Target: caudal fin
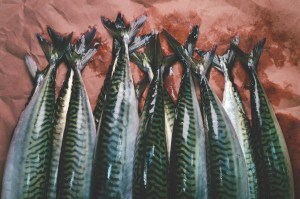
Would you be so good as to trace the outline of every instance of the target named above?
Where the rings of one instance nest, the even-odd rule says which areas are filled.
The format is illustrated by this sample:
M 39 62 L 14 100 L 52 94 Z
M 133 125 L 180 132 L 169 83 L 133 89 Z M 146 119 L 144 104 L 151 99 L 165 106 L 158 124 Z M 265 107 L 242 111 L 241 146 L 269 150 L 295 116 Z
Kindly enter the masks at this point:
M 239 48 L 236 44 L 232 43 L 231 44 L 231 48 L 234 50 L 242 64 L 246 67 L 246 69 L 250 71 L 257 70 L 258 63 L 263 49 L 264 45 L 266 41 L 266 38 L 264 38 L 258 42 L 250 52 L 251 53 L 247 54 Z
M 38 68 L 37 64 L 30 55 L 26 53 L 24 59 L 25 59 L 25 63 L 32 78 L 33 79 L 35 79 L 38 72 Z
M 166 37 L 168 43 L 174 52 L 178 57 L 183 64 L 191 68 L 195 73 L 204 76 L 202 75 L 206 75 L 206 73 L 209 69 L 211 65 L 214 55 L 216 47 L 216 46 L 210 51 L 205 53 L 201 61 L 197 60 L 190 56 L 190 55 L 187 49 L 183 46 L 181 46 L 179 42 L 171 35 L 166 31 L 164 30 L 163 32 Z
M 218 55 L 215 55 L 213 61 L 213 66 L 220 72 L 224 74 L 224 71 L 228 71 L 229 74 L 231 74 L 235 61 L 236 55 L 235 51 L 230 47 L 229 47 L 222 56 Z M 231 43 L 237 46 L 239 45 L 239 36 L 236 36 L 232 38 Z M 225 67 L 227 68 L 224 68 Z
M 118 39 L 121 40 L 126 40 L 127 44 L 130 44 L 134 39 L 138 32 L 140 31 L 144 24 L 146 20 L 146 15 L 142 15 L 128 25 L 126 24 L 125 23 L 124 16 L 119 13 L 115 22 L 113 22 L 109 19 L 103 16 L 101 18 L 102 23 L 104 26 L 113 37 Z
M 37 38 L 46 57 L 49 63 L 51 64 L 55 63 L 60 62 L 63 56 L 68 49 L 69 47 L 69 43 L 72 37 L 72 33 L 67 36 L 68 37 L 63 37 L 50 27 L 48 25 L 47 30 L 49 35 L 52 41 L 52 43 L 45 39 L 42 35 L 38 34 L 37 33 Z

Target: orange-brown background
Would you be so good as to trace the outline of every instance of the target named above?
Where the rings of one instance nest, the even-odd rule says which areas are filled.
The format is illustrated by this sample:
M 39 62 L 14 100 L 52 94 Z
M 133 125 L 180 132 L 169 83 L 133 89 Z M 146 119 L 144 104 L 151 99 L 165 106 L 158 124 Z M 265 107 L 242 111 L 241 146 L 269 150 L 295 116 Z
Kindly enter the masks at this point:
M 35 58 L 42 69 L 47 63 L 35 37 L 35 33 L 44 33 L 47 24 L 62 33 L 74 32 L 75 38 L 87 30 L 89 26 L 94 26 L 98 29 L 97 37 L 101 39 L 101 46 L 93 61 L 82 73 L 92 106 L 94 108 L 110 60 L 111 38 L 100 23 L 100 15 L 114 19 L 120 10 L 129 21 L 145 12 L 149 15 L 143 33 L 147 32 L 153 29 L 159 31 L 165 28 L 183 43 L 192 25 L 200 24 L 200 34 L 197 47 L 204 49 L 210 49 L 214 43 L 219 46 L 217 52 L 221 54 L 228 44 L 230 37 L 239 34 L 241 38 L 241 48 L 247 51 L 263 36 L 267 38 L 267 42 L 261 58 L 258 73 L 260 79 L 275 110 L 286 140 L 293 168 L 296 194 L 296 198 L 300 198 L 300 133 L 300 70 L 299 66 L 300 50 L 300 2 L 296 0 L 240 0 L 221 0 L 211 1 L 179 0 L 175 1 L 167 0 L 121 0 L 68 0 L 64 1 L 56 0 L 22 0 L 0 0 L 0 181 L 2 181 L 3 171 L 8 148 L 16 123 L 30 96 L 32 85 L 30 77 L 24 64 L 24 52 L 30 52 Z M 249 116 L 250 116 L 248 81 L 245 71 L 237 64 L 234 73 L 236 82 L 240 91 Z M 175 65 L 173 76 L 167 79 L 166 85 L 176 102 L 181 72 L 180 65 Z M 223 78 L 213 69 L 210 82 L 218 95 L 222 99 L 223 83 Z M 64 78 L 65 67 L 61 66 L 58 71 L 57 86 L 58 92 Z M 143 75 L 133 66 L 135 82 Z

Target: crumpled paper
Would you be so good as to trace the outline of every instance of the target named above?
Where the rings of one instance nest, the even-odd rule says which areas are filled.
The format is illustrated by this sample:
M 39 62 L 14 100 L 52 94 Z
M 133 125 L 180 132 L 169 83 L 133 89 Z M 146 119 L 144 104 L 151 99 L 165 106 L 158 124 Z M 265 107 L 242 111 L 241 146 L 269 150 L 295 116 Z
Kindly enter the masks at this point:
M 214 44 L 218 45 L 217 53 L 223 53 L 228 46 L 231 37 L 237 34 L 241 36 L 240 48 L 248 52 L 259 39 L 266 36 L 267 40 L 259 65 L 258 75 L 275 110 L 286 140 L 293 168 L 296 194 L 296 198 L 300 197 L 300 126 L 300 86 L 299 82 L 300 74 L 299 62 L 300 58 L 300 2 L 296 0 L 275 0 L 271 1 L 263 0 L 218 0 L 214 1 L 204 0 L 200 1 L 190 0 L 131 0 L 103 0 L 99 1 L 93 0 L 78 1 L 70 0 L 62 1 L 56 0 L 46 1 L 32 0 L 1 0 L 0 5 L 0 121 L 0 179 L 2 183 L 3 171 L 9 144 L 19 117 L 29 99 L 33 88 L 30 76 L 24 63 L 24 56 L 25 52 L 31 53 L 39 64 L 40 70 L 46 66 L 47 62 L 35 37 L 35 33 L 44 33 L 47 25 L 62 33 L 74 32 L 74 38 L 77 38 L 91 26 L 95 26 L 98 31 L 97 36 L 101 43 L 100 49 L 92 61 L 83 72 L 83 77 L 92 107 L 94 107 L 111 58 L 111 38 L 100 22 L 100 15 L 105 16 L 114 20 L 118 12 L 122 12 L 128 21 L 146 12 L 149 17 L 142 33 L 152 30 L 160 31 L 164 28 L 169 31 L 181 42 L 183 43 L 192 25 L 200 24 L 200 33 L 197 47 L 208 51 Z M 249 118 L 250 116 L 249 81 L 243 68 L 237 63 L 234 73 L 235 80 L 245 105 Z M 176 102 L 181 74 L 181 66 L 178 64 L 174 66 L 173 73 L 166 81 L 166 87 Z M 222 99 L 224 79 L 218 72 L 212 70 L 210 82 L 218 96 Z M 61 87 L 66 69 L 63 65 L 58 69 L 57 84 L 57 93 Z M 144 76 L 136 66 L 132 66 L 134 81 L 136 82 Z M 164 51 L 171 52 L 164 40 Z

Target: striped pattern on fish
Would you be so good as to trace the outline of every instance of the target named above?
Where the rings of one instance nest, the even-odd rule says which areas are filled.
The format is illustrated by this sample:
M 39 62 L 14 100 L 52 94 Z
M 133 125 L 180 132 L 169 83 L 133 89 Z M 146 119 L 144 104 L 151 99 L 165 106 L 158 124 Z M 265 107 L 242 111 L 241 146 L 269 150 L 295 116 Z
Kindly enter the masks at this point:
M 258 42 L 249 54 L 246 54 L 235 45 L 231 45 L 233 49 L 239 55 L 239 59 L 248 72 L 250 80 L 250 94 L 251 106 L 252 120 L 253 138 L 255 157 L 257 168 L 259 198 L 270 199 L 294 199 L 294 187 L 292 170 L 289 156 L 283 134 L 271 105 L 263 88 L 258 78 L 256 71 L 261 53 L 265 42 L 265 38 Z
M 63 137 L 62 146 L 59 164 L 58 177 L 58 185 L 57 198 L 72 198 L 89 199 L 92 195 L 92 179 L 94 163 L 94 155 L 96 139 L 96 130 L 92 111 L 87 93 L 80 72 L 95 53 L 100 43 L 95 42 L 93 47 L 89 48 L 89 46 L 94 36 L 95 30 L 93 30 L 85 34 L 88 36 L 81 36 L 81 43 L 77 42 L 74 46 L 70 46 L 70 50 L 66 52 L 65 56 L 68 64 L 72 69 L 74 73 L 71 95 L 67 116 L 67 120 Z M 91 40 L 88 42 L 84 42 L 87 40 Z
M 101 119 L 97 133 L 97 142 L 95 170 L 95 185 L 94 190 L 95 198 L 103 198 L 107 199 L 112 198 L 132 198 L 132 185 L 133 167 L 134 149 L 139 120 L 138 113 L 138 104 L 129 63 L 129 53 L 145 44 L 152 37 L 153 33 L 136 38 L 136 35 L 142 27 L 146 20 L 146 16 L 142 15 L 130 24 L 125 26 L 124 19 L 113 22 L 102 16 L 102 22 L 105 27 L 118 41 L 120 45 L 119 49 L 119 53 L 115 60 L 116 64 L 114 68 L 106 97 L 105 104 L 103 108 Z
M 210 52 L 205 54 L 203 59 L 200 61 L 193 59 L 186 48 L 178 44 L 172 37 L 172 36 L 165 31 L 165 34 L 168 40 L 173 40 L 173 46 L 172 48 L 184 65 L 191 67 L 198 80 L 201 94 L 201 111 L 203 115 L 203 121 L 206 132 L 205 144 L 206 146 L 206 165 L 208 189 L 208 198 L 248 198 L 248 191 L 247 172 L 243 155 L 234 130 L 226 113 L 218 99 L 210 87 L 205 76 L 207 71 L 211 65 L 212 59 L 214 54 L 215 48 Z M 176 129 L 174 125 L 174 130 Z
M 246 164 L 248 172 L 249 198 L 254 199 L 258 198 L 258 193 L 257 174 L 255 162 L 254 158 L 252 134 L 250 124 L 245 111 L 242 101 L 235 84 L 234 83 L 232 71 L 234 66 L 235 58 L 235 54 L 233 50 L 229 48 L 222 56 L 215 56 L 214 61 L 215 66 L 224 76 L 225 83 L 224 84 L 223 100 L 222 104 L 237 134 L 238 139 L 244 155 Z M 238 46 L 239 41 L 239 37 L 237 36 L 230 41 Z
M 66 125 L 67 121 L 67 115 L 71 98 L 72 89 L 73 85 L 74 71 L 71 67 L 69 67 L 66 76 L 66 78 L 60 91 L 55 107 L 55 112 L 52 142 L 51 156 L 48 181 L 47 192 L 47 198 L 50 199 L 52 198 L 55 199 L 57 198 L 57 187 L 59 163 L 61 152 L 63 138 Z M 95 49 L 88 49 L 96 33 L 96 29 L 92 27 L 92 29 L 88 31 L 78 40 L 74 46 L 74 50 L 77 54 L 77 56 L 81 57 L 83 61 L 83 65 L 82 70 L 86 64 L 89 60 L 95 53 Z
M 201 106 L 203 115 L 204 125 L 206 129 L 207 166 L 208 178 L 209 198 L 248 198 L 248 185 L 247 172 L 244 157 L 235 132 L 233 127 L 226 113 L 217 97 L 210 87 L 205 77 L 200 80 Z
M 74 77 L 73 81 L 72 92 L 67 119 L 67 123 L 64 135 L 59 168 L 58 181 L 59 184 L 58 189 L 58 198 L 91 198 L 93 159 L 93 155 L 96 137 L 96 132 L 92 112 L 86 91 L 79 71 L 77 68 L 74 72 Z
M 162 74 L 163 70 L 162 59 L 162 52 L 158 34 L 156 37 L 152 39 L 148 45 L 146 46 L 145 53 L 146 58 L 141 61 L 145 63 L 149 62 L 150 69 L 154 75 L 151 81 L 145 103 L 140 120 L 138 134 L 135 148 L 134 161 L 134 165 L 133 169 L 134 173 L 133 180 L 133 198 L 136 199 L 145 198 L 143 199 L 152 198 L 167 198 L 168 159 L 168 156 L 166 140 L 165 127 L 164 100 L 164 94 Z
M 207 185 L 205 147 L 205 138 L 204 129 L 202 125 L 202 119 L 199 104 L 196 95 L 195 88 L 190 69 L 190 66 L 183 62 L 184 70 L 179 91 L 178 102 L 176 109 L 176 116 L 173 129 L 171 145 L 170 165 L 169 198 L 180 198 L 184 199 L 193 198 L 207 198 Z M 186 52 L 188 56 L 192 56 L 195 44 L 198 37 L 198 26 L 195 26 L 189 36 L 185 45 L 188 49 Z M 177 49 L 181 46 L 168 32 L 164 31 L 168 43 L 177 55 Z
M 120 56 L 118 59 L 114 74 L 112 77 L 109 92 L 106 97 L 106 102 L 103 110 L 101 123 L 100 124 L 99 135 L 96 154 L 97 154 L 96 170 L 96 175 L 97 181 L 96 185 L 97 198 L 130 198 L 131 192 L 132 166 L 133 160 L 134 146 L 138 125 L 138 103 L 135 94 L 133 82 L 129 66 L 128 48 L 124 42 L 121 46 Z
M 168 153 L 168 157 L 170 160 L 171 144 L 172 136 L 174 124 L 175 118 L 175 107 L 174 103 L 169 95 L 167 90 L 165 88 L 164 91 L 164 103 L 165 121 L 165 128 L 166 140 Z
M 13 136 L 7 158 L 3 180 L 2 197 L 4 199 L 46 198 L 46 189 L 48 169 L 48 162 L 50 155 L 50 144 L 55 101 L 55 86 L 56 68 L 62 57 L 66 49 L 65 38 L 58 38 L 59 40 L 54 46 L 44 39 L 41 35 L 36 35 L 50 64 L 43 81 L 41 82 L 27 106 L 21 115 Z M 49 26 L 48 31 L 49 35 L 56 34 Z M 69 40 L 70 36 L 66 39 Z

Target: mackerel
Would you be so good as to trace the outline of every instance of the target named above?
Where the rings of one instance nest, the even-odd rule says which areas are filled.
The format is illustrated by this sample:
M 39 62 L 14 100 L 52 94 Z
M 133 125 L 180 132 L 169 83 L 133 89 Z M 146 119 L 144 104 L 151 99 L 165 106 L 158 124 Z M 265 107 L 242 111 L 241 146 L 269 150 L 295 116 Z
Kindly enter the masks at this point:
M 207 181 L 205 149 L 205 136 L 199 104 L 197 98 L 193 79 L 192 78 L 190 66 L 183 62 L 183 74 L 179 91 L 178 101 L 176 109 L 176 116 L 173 127 L 170 161 L 169 198 L 171 199 L 175 198 L 186 199 L 193 198 L 198 199 L 203 198 L 207 198 Z M 192 56 L 198 36 L 198 26 L 195 26 L 187 39 L 188 43 L 186 52 L 188 56 Z M 177 53 L 176 49 L 180 47 L 183 48 L 168 32 L 164 31 L 164 36 L 165 34 L 168 43 L 180 60 L 182 59 Z
M 104 104 L 105 104 L 106 96 L 108 92 L 108 88 L 110 87 L 111 79 L 115 70 L 116 65 L 117 63 L 117 59 L 115 58 L 119 57 L 120 44 L 116 36 L 113 38 L 112 57 L 112 61 L 110 65 L 109 66 L 108 71 L 105 77 L 104 82 L 99 95 L 98 98 L 94 112 L 95 123 L 97 131 L 98 133 L 99 131 L 100 126 L 99 124 L 101 120 L 102 113 Z M 136 37 L 128 44 L 128 48 L 129 54 L 130 55 L 146 43 L 149 39 L 149 37 L 154 33 L 149 33 L 151 34 L 140 36 L 141 37 Z M 115 23 L 117 27 L 122 28 L 126 28 L 124 17 L 121 13 L 118 13 Z M 139 99 L 142 93 L 140 92 L 140 88 L 136 87 L 135 91 L 136 89 L 137 98 Z M 146 86 L 147 81 L 143 81 L 143 86 Z
M 246 166 L 241 147 L 240 146 L 234 129 L 221 103 L 218 99 L 215 93 L 211 89 L 205 76 L 207 70 L 211 65 L 215 49 L 210 52 L 206 53 L 201 61 L 194 59 L 189 55 L 187 50 L 182 46 L 180 46 L 172 36 L 167 33 L 166 34 L 170 44 L 172 42 L 172 48 L 184 65 L 191 68 L 197 78 L 199 84 L 201 96 L 201 102 L 200 106 L 202 112 L 205 131 L 206 160 L 208 192 L 208 198 L 248 198 L 248 183 Z
M 248 171 L 249 198 L 254 199 L 258 198 L 257 183 L 257 172 L 254 159 L 252 136 L 250 124 L 248 119 L 240 96 L 234 81 L 232 72 L 235 60 L 235 54 L 233 50 L 229 48 L 222 56 L 215 55 L 213 63 L 218 71 L 224 75 L 225 83 L 223 95 L 223 99 L 222 103 L 225 110 L 237 134 L 238 139 L 244 155 L 246 164 Z M 231 42 L 238 46 L 239 43 L 239 38 L 237 35 Z
M 55 87 L 56 69 L 67 48 L 67 44 L 71 37 L 71 35 L 67 38 L 59 37 L 55 31 L 48 26 L 48 32 L 51 37 L 56 37 L 55 43 L 51 44 L 38 33 L 37 37 L 41 45 L 49 64 L 48 69 L 47 67 L 41 82 L 37 75 L 37 83 L 36 90 L 27 106 L 21 115 L 13 136 L 10 146 L 5 167 L 5 171 L 3 180 L 2 195 L 2 199 L 18 199 L 45 198 L 46 196 L 47 173 L 50 154 L 50 145 L 53 115 L 54 115 L 55 95 Z M 35 68 L 30 74 L 34 74 Z
M 138 127 L 139 120 L 138 115 L 138 102 L 136 96 L 129 63 L 129 43 L 134 42 L 131 48 L 137 48 L 145 43 L 145 40 L 149 40 L 152 35 L 145 36 L 145 38 L 135 37 L 145 22 L 147 16 L 143 15 L 125 28 L 115 23 L 102 16 L 102 22 L 106 29 L 118 40 L 120 47 L 114 62 L 114 71 L 112 72 L 111 81 L 107 90 L 105 104 L 103 108 L 101 119 L 97 133 L 97 141 L 95 171 L 95 198 L 103 198 L 107 199 L 112 198 L 116 199 L 121 198 L 132 198 L 132 182 L 133 164 L 134 148 Z
M 162 74 L 164 69 L 163 56 L 159 39 L 159 35 L 156 35 L 156 37 L 152 39 L 145 49 L 144 58 L 144 63 L 148 63 L 151 67 L 153 77 L 150 83 L 149 91 L 147 95 L 145 103 L 141 116 L 135 150 L 133 171 L 134 169 L 133 182 L 133 199 L 162 198 L 167 198 L 168 155 L 165 130 L 164 98 L 163 78 Z
M 74 72 L 71 95 L 63 139 L 62 147 L 59 164 L 58 179 L 58 189 L 57 198 L 76 198 L 87 199 L 91 198 L 92 186 L 93 163 L 96 138 L 96 131 L 92 111 L 89 100 L 80 71 L 82 70 L 90 58 L 94 55 L 99 44 L 96 41 L 93 47 L 89 48 L 83 45 L 81 49 L 76 46 L 70 46 L 70 50 L 66 52 L 65 57 L 70 68 L 71 66 Z
M 250 80 L 250 92 L 251 106 L 252 120 L 253 138 L 256 166 L 257 164 L 258 188 L 259 198 L 268 199 L 294 199 L 294 187 L 292 170 L 289 155 L 283 135 L 277 119 L 263 87 L 258 78 L 256 70 L 257 70 L 259 59 L 266 40 L 264 38 L 256 44 L 249 54 L 246 54 L 233 44 L 231 46 L 238 55 L 239 59 L 248 72 Z
M 57 195 L 57 182 L 58 174 L 59 162 L 61 151 L 64 132 L 67 120 L 67 114 L 71 97 L 74 74 L 73 68 L 69 67 L 67 73 L 66 78 L 60 91 L 55 107 L 54 126 L 52 132 L 53 135 L 52 140 L 51 156 L 49 172 L 49 178 L 47 190 L 47 199 L 56 199 Z M 84 54 L 88 49 L 94 37 L 96 32 L 95 27 L 88 32 L 83 35 L 80 40 L 76 43 L 75 47 L 75 51 L 79 54 Z M 86 62 L 82 64 L 85 66 Z M 91 56 L 94 54 L 90 54 Z

